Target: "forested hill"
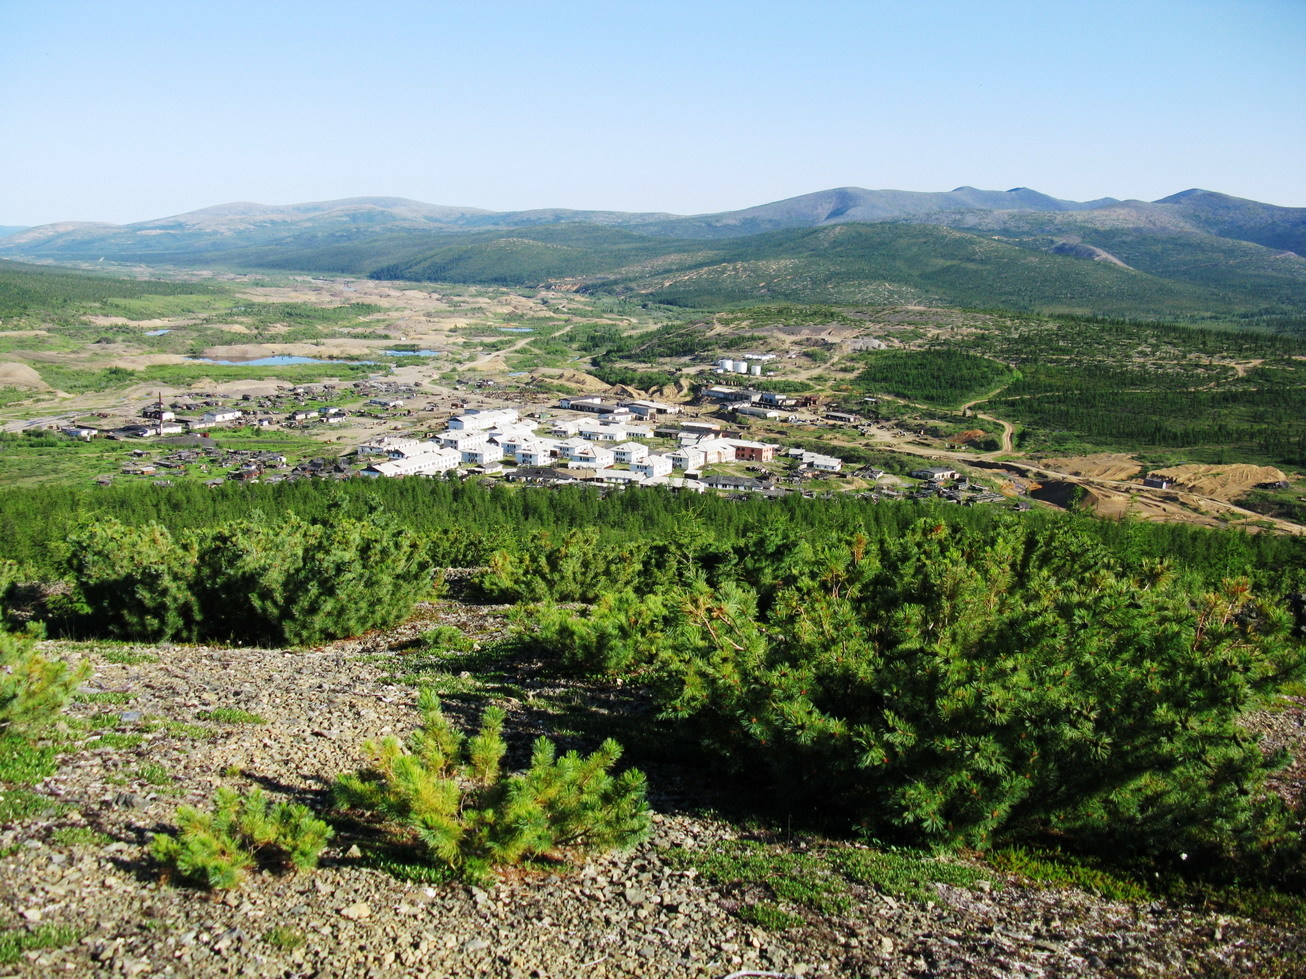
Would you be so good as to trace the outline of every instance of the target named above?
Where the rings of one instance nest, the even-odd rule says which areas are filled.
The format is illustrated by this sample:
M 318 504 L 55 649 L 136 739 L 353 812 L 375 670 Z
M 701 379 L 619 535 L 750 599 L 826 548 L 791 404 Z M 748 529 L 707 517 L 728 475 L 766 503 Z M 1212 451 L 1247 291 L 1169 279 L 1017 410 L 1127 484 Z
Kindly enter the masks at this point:
M 1192 316 L 1299 315 L 1306 311 L 1306 258 L 1275 256 L 1266 248 L 1214 239 L 1110 239 L 1112 247 L 1130 257 L 1130 267 L 1044 251 L 988 235 L 923 224 L 840 224 L 710 241 L 659 238 L 593 225 L 568 225 L 435 236 L 408 234 L 364 241 L 306 247 L 293 243 L 229 252 L 205 261 L 232 268 L 298 271 L 388 279 L 549 288 L 637 297 L 645 301 L 699 308 L 770 301 L 979 307 L 1157 318 Z M 161 252 L 153 260 L 186 263 L 194 257 Z
M 1258 314 L 1297 315 L 1306 310 L 1306 209 L 1280 207 L 1195 189 L 1158 201 L 1060 201 L 1025 188 L 997 192 L 963 188 L 936 194 L 840 188 L 734 212 L 693 217 L 554 209 L 503 213 L 437 206 L 387 197 L 272 208 L 255 205 L 228 205 L 137 225 L 48 225 L 0 238 L 0 254 L 60 261 L 116 260 L 157 264 L 302 271 L 370 277 L 602 291 L 695 307 L 765 300 L 977 306 L 1149 317 Z

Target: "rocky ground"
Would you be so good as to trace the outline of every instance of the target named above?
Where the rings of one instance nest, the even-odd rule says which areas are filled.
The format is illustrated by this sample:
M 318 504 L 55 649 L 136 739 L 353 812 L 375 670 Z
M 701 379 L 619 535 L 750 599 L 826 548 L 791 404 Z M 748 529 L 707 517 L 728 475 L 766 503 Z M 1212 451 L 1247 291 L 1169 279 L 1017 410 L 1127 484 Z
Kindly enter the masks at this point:
M 968 885 L 928 884 L 929 900 L 908 899 L 867 883 L 849 885 L 846 908 L 801 912 L 802 924 L 770 931 L 740 919 L 741 905 L 770 896 L 767 881 L 717 882 L 695 868 L 699 857 L 721 851 L 731 840 L 754 838 L 797 851 L 827 845 L 809 838 L 776 839 L 704 809 L 707 777 L 647 765 L 655 818 L 653 838 L 632 851 L 596 858 L 583 867 L 508 873 L 486 886 L 411 883 L 368 865 L 368 841 L 342 825 L 316 872 L 299 875 L 254 874 L 239 890 L 214 895 L 165 882 L 145 851 L 150 835 L 169 826 L 179 803 L 207 807 L 217 786 L 254 787 L 324 807 L 324 789 L 337 774 L 363 764 L 362 741 L 413 728 L 416 688 L 395 675 L 428 667 L 418 635 L 434 623 L 455 624 L 487 644 L 507 628 L 506 609 L 445 602 L 424 608 L 417 620 L 389 633 L 302 650 L 47 643 L 49 653 L 90 658 L 95 669 L 73 714 L 116 716 L 101 732 L 144 737 L 93 737 L 36 790 L 52 801 L 45 814 L 0 827 L 0 928 L 33 930 L 46 925 L 71 925 L 80 937 L 67 947 L 29 951 L 0 975 L 259 976 L 729 976 L 1090 976 L 1291 975 L 1306 962 L 1306 940 L 1291 927 L 1159 903 L 1111 901 L 1077 890 L 1036 885 L 982 866 Z M 450 668 L 432 675 L 451 692 L 489 685 L 510 710 L 509 730 L 531 736 L 564 703 L 589 693 L 539 678 L 526 662 L 486 678 L 483 658 L 470 653 L 467 672 Z M 1275 717 L 1275 738 L 1301 741 L 1301 714 L 1286 712 Z M 265 723 L 222 723 L 204 717 L 214 707 L 241 708 Z M 465 718 L 477 700 L 450 695 L 450 712 Z M 614 690 L 608 710 L 639 709 Z

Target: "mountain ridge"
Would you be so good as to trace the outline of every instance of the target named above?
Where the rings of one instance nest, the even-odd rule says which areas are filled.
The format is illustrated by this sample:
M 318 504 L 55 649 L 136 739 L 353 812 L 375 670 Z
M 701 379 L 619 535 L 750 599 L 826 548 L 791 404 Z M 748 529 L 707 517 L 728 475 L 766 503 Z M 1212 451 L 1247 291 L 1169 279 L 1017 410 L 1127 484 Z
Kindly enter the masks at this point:
M 964 185 L 945 192 L 871 190 L 850 186 L 831 188 L 737 210 L 692 215 L 557 208 L 496 211 L 475 207 L 432 204 L 403 197 L 367 196 L 279 205 L 237 201 L 128 224 L 65 221 L 25 228 L 10 235 L 4 246 L 9 250 L 38 241 L 47 243 L 59 236 L 84 236 L 96 228 L 107 234 L 216 230 L 241 221 L 285 225 L 325 218 L 358 222 L 360 216 L 388 215 L 389 222 L 367 221 L 400 229 L 406 226 L 455 229 L 529 226 L 550 223 L 591 223 L 603 225 L 639 227 L 646 233 L 675 237 L 735 237 L 780 228 L 855 221 L 913 220 L 929 215 L 975 212 L 1041 212 L 1063 214 L 1120 208 L 1149 211 L 1171 206 L 1193 221 L 1226 227 L 1239 224 L 1238 215 L 1248 215 L 1256 224 L 1269 225 L 1306 221 L 1306 208 L 1286 208 L 1194 188 L 1151 202 L 1106 197 L 1084 202 L 1057 199 L 1024 186 L 996 192 Z
M 430 204 L 398 197 L 361 197 L 287 205 L 234 202 L 129 225 L 71 222 L 31 228 L 0 239 L 0 255 L 31 260 L 98 261 L 308 272 L 383 278 L 616 291 L 654 301 L 700 305 L 768 297 L 793 302 L 913 302 L 1084 311 L 1110 315 L 1304 315 L 1306 308 L 1306 208 L 1284 208 L 1195 188 L 1152 202 L 1106 198 L 1085 202 L 1063 201 L 1022 186 L 998 192 L 963 186 L 944 192 L 876 191 L 844 186 L 730 212 L 684 216 L 652 212 L 587 211 L 551 208 L 506 212 Z M 849 237 L 808 234 L 850 228 Z M 931 227 L 947 235 L 909 231 Z

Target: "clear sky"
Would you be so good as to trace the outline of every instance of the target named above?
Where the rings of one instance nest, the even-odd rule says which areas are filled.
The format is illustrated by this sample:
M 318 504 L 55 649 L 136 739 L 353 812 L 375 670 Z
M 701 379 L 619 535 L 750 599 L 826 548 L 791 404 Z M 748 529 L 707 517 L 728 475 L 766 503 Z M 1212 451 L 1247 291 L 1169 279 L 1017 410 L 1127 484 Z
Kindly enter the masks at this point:
M 498 210 L 550 207 L 701 213 L 741 208 L 838 186 L 914 190 L 1030 187 L 1063 199 L 1158 198 L 1195 186 L 1282 205 L 1306 206 L 1306 0 L 656 0 L 258 0 L 0 0 L 0 224 L 27 225 L 66 220 L 140 221 L 238 200 L 277 204 L 379 195 Z

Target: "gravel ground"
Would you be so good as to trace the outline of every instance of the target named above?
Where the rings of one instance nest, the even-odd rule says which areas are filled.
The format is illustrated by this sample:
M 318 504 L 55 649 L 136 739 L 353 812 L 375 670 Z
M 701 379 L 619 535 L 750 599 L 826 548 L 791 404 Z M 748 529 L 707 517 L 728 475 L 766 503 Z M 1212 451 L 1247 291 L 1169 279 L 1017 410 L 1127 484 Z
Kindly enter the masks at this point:
M 1306 960 L 1303 936 L 1285 928 L 1181 908 L 1113 902 L 1073 890 L 1036 888 L 992 871 L 969 888 L 934 885 L 934 900 L 920 904 L 859 885 L 848 912 L 811 915 L 802 926 L 771 932 L 743 922 L 734 912 L 757 894 L 704 880 L 679 851 L 713 852 L 745 830 L 690 807 L 695 788 L 674 773 L 648 770 L 656 831 L 646 844 L 560 873 L 511 872 L 489 886 L 411 884 L 367 866 L 354 840 L 342 829 L 314 874 L 255 874 L 239 890 L 215 895 L 165 884 L 143 849 L 151 833 L 170 826 L 177 804 L 207 806 L 217 785 L 255 786 L 320 807 L 332 778 L 363 763 L 362 741 L 412 729 L 416 690 L 385 679 L 422 631 L 435 623 L 456 624 L 484 642 L 506 629 L 505 609 L 446 602 L 424 608 L 414 622 L 391 632 L 299 651 L 178 646 L 138 647 L 157 662 L 113 663 L 133 647 L 47 643 L 50 653 L 88 656 L 95 669 L 85 690 L 100 702 L 76 704 L 73 714 L 117 713 L 120 732 L 147 731 L 136 746 L 89 746 L 64 758 L 61 769 L 36 789 L 66 806 L 38 818 L 0 827 L 0 927 L 74 926 L 83 936 L 68 948 L 30 951 L 0 975 L 257 976 L 484 976 L 507 977 L 724 976 L 746 971 L 798 976 L 1082 976 L 1289 975 Z M 505 702 L 523 733 L 539 724 L 529 705 L 545 689 L 525 669 Z M 200 721 L 200 712 L 219 706 L 242 708 L 266 719 L 264 724 Z M 1302 743 L 1302 711 L 1276 715 L 1273 737 Z M 60 843 L 70 826 L 95 829 L 112 842 Z M 274 927 L 303 934 L 300 948 L 282 949 L 267 937 Z

